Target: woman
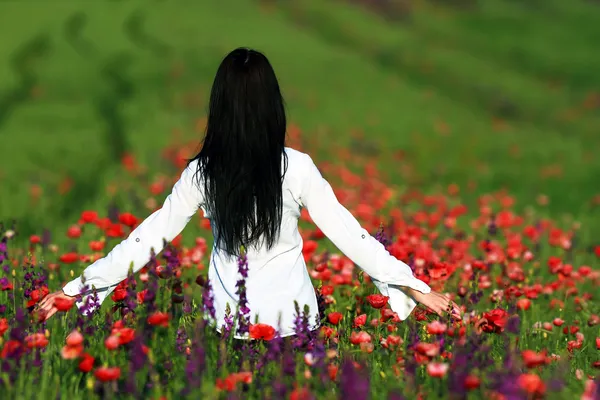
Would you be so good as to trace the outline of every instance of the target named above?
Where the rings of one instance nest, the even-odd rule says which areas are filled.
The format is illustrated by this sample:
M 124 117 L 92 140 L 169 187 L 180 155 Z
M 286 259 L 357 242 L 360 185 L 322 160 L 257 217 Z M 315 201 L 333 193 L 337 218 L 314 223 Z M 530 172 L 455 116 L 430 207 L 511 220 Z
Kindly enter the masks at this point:
M 249 272 L 246 282 L 250 319 L 276 327 L 281 315 L 281 336 L 293 336 L 294 301 L 309 306 L 313 330 L 318 327 L 318 313 L 317 298 L 302 255 L 303 242 L 297 228 L 301 207 L 306 207 L 313 221 L 338 248 L 369 275 L 381 293 L 389 297 L 389 305 L 404 320 L 419 302 L 441 315 L 449 311 L 455 316 L 459 315 L 459 307 L 442 294 L 432 292 L 428 285 L 414 277 L 410 268 L 394 257 L 358 223 L 351 213 L 338 202 L 329 184 L 321 175 L 310 156 L 285 146 L 286 118 L 283 100 L 275 73 L 266 57 L 255 50 L 239 48 L 227 55 L 218 69 L 211 92 L 207 127 L 202 149 L 188 164 L 161 208 L 146 219 L 105 257 L 88 266 L 83 273 L 87 285 L 97 288 L 101 302 L 111 293 L 115 286 L 126 278 L 131 264 L 135 273 L 149 261 L 152 247 L 157 253 L 163 249 L 163 238 L 169 241 L 178 235 L 200 208 L 210 220 L 214 237 L 209 269 L 209 279 L 212 283 L 218 328 L 223 326 L 227 303 L 234 311 L 237 305 L 236 284 L 239 278 L 237 260 L 242 245 L 246 248 Z M 55 299 L 76 297 L 83 286 L 79 277 L 68 283 L 61 291 L 48 295 L 39 305 L 48 318 L 56 312 Z

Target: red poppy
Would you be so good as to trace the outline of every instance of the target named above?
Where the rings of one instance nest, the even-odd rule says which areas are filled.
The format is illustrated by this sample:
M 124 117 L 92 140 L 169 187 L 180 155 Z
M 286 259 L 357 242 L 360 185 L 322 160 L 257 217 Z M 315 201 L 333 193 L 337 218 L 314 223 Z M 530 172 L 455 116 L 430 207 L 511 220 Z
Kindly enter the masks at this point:
M 384 308 L 380 309 L 381 320 L 382 322 L 386 322 L 389 320 L 391 320 L 396 323 L 401 321 L 397 313 L 392 310 L 388 308 Z
M 41 243 L 41 237 L 38 235 L 31 235 L 30 238 L 30 243 L 33 244 L 37 244 Z
M 335 335 L 335 330 L 330 327 L 326 326 L 322 326 L 320 330 L 324 337 L 329 338 Z
M 75 299 L 71 299 L 67 298 L 58 297 L 54 299 L 54 305 L 58 311 L 66 312 L 72 308 L 75 302 Z
M 258 324 L 251 324 L 249 328 L 249 334 L 251 338 L 255 339 L 259 339 L 268 341 L 272 340 L 275 336 L 276 331 L 271 325 L 265 324 L 260 323 Z
M 242 382 L 246 384 L 248 384 L 252 383 L 252 373 L 243 371 L 232 374 L 237 382 Z
M 144 289 L 136 294 L 136 296 L 138 303 L 142 304 L 144 301 L 146 295 L 148 291 L 148 289 Z
M 105 246 L 105 241 L 90 241 L 89 244 L 90 249 L 93 251 L 97 252 L 102 251 Z
M 330 285 L 323 285 L 321 288 L 321 293 L 323 296 L 332 295 L 334 291 L 334 287 Z
M 426 325 L 427 333 L 437 335 L 445 333 L 447 330 L 447 325 L 440 322 L 440 321 L 436 320 Z
M 116 238 L 122 237 L 125 233 L 122 227 L 122 225 L 118 224 L 111 224 L 106 230 L 105 232 L 107 237 Z
M 529 309 L 531 305 L 531 301 L 529 299 L 525 298 L 522 298 L 518 300 L 516 304 L 517 308 L 521 310 L 527 310 Z
M 103 217 L 105 218 L 97 219 L 94 223 L 98 228 L 102 230 L 106 230 L 109 229 L 112 225 L 111 219 L 107 217 Z
M 121 372 L 120 367 L 98 367 L 94 372 L 95 377 L 102 382 L 113 381 L 119 379 Z
M 391 348 L 400 344 L 403 343 L 403 339 L 399 336 L 393 335 L 390 335 L 384 339 L 383 337 L 381 340 L 381 345 L 385 348 Z
M 114 322 L 111 329 L 116 330 L 121 329 L 125 327 L 124 321 L 122 320 L 118 320 Z
M 311 400 L 314 398 L 309 389 L 305 387 L 301 387 L 303 388 L 297 388 L 293 390 L 290 394 L 289 400 Z
M 157 326 L 167 327 L 169 323 L 169 316 L 167 313 L 159 312 L 155 312 L 147 318 L 147 321 L 150 325 Z
M 477 376 L 471 375 L 467 375 L 469 376 L 465 377 L 463 385 L 466 390 L 472 390 L 476 389 L 480 386 L 481 382 L 481 381 Z
M 66 264 L 71 264 L 76 262 L 79 260 L 79 256 L 78 254 L 74 252 L 69 252 L 71 253 L 66 253 L 62 255 L 59 257 L 59 261 Z
M 432 362 L 427 365 L 427 372 L 431 377 L 440 378 L 444 377 L 449 369 L 449 365 L 445 363 L 440 363 Z
M 122 157 L 121 159 L 121 163 L 125 169 L 131 172 L 135 171 L 137 168 L 137 163 L 134 156 L 133 155 L 129 153 L 125 153 Z
M 93 223 L 97 221 L 98 219 L 98 217 L 97 212 L 93 211 L 83 211 L 81 215 L 81 220 L 85 223 Z
M 65 345 L 62 349 L 61 351 L 61 355 L 63 359 L 75 359 L 79 357 L 83 351 L 84 348 L 83 345 L 77 345 L 69 346 L 71 345 Z
M 579 327 L 574 325 L 572 326 L 565 326 L 563 329 L 563 333 L 566 334 L 570 334 L 568 333 L 574 334 L 578 332 L 579 331 Z
M 353 331 L 350 337 L 350 341 L 352 344 L 369 343 L 372 341 L 372 337 L 367 332 L 363 331 L 357 332 Z
M 366 298 L 369 304 L 373 307 L 377 309 L 383 308 L 387 303 L 389 299 L 389 297 L 388 296 L 384 296 L 380 294 L 371 294 L 373 295 L 366 296 Z
M 311 240 L 307 240 L 303 242 L 303 246 L 302 250 L 303 256 L 305 260 L 306 261 L 311 260 L 310 259 L 316 250 L 318 246 L 318 242 Z
M 325 235 L 317 226 L 311 235 L 312 239 L 317 240 L 322 239 L 326 236 Z
M 82 345 L 84 340 L 84 338 L 82 334 L 77 330 L 73 330 L 67 337 L 66 340 L 66 344 L 70 346 L 75 346 Z
M 8 322 L 6 318 L 1 318 L 0 321 L 0 336 L 1 336 L 7 331 L 9 327 Z
M 126 344 L 132 341 L 135 337 L 135 330 L 132 328 L 119 328 L 121 329 L 111 331 L 111 335 L 112 335 L 116 336 L 119 340 L 119 344 L 122 345 Z
M 16 340 L 10 340 L 5 343 L 1 353 L 0 354 L 0 358 L 3 359 L 7 357 L 16 353 L 22 349 L 22 343 Z
M 104 343 L 105 347 L 109 350 L 114 350 L 118 349 L 120 345 L 120 341 L 118 336 L 113 334 L 112 334 L 106 338 Z
M 217 389 L 222 390 L 230 391 L 234 390 L 237 383 L 242 382 L 249 385 L 252 381 L 252 372 L 239 372 L 237 373 L 233 373 L 224 379 L 217 378 L 216 385 Z
M 504 331 L 504 327 L 508 319 L 508 314 L 505 310 L 501 309 L 495 309 L 483 314 L 482 320 L 478 322 L 478 326 L 482 330 L 487 333 L 500 333 Z
M 367 316 L 366 314 L 362 314 L 354 318 L 354 325 L 355 327 L 359 327 L 365 325 L 366 323 Z
M 331 324 L 336 325 L 342 320 L 343 316 L 343 314 L 339 312 L 333 312 L 328 315 L 328 320 Z
M 30 348 L 42 348 L 46 346 L 49 342 L 45 335 L 42 333 L 35 333 L 29 335 L 25 337 L 25 342 L 27 347 Z
M 600 337 L 597 337 L 596 340 L 596 347 L 599 351 L 600 349 Z
M 131 228 L 135 226 L 136 225 L 138 220 L 135 216 L 130 213 L 123 213 L 119 215 L 119 222 L 122 224 L 127 226 Z
M 434 357 L 438 355 L 440 351 L 440 346 L 436 343 L 432 343 L 420 342 L 416 345 L 415 349 L 418 354 L 429 357 Z
M 229 376 L 224 379 L 218 378 L 217 379 L 215 385 L 218 390 L 232 391 L 235 389 L 235 385 L 236 383 L 232 377 Z
M 27 308 L 31 307 L 44 298 L 49 293 L 49 289 L 45 286 L 42 287 L 34 290 L 33 290 L 30 295 L 30 299 L 27 303 Z
M 76 225 L 73 225 L 69 227 L 67 231 L 67 236 L 72 239 L 76 239 L 80 237 L 82 233 L 82 230 L 80 226 Z
M 334 364 L 329 364 L 328 367 L 328 375 L 329 377 L 332 381 L 336 379 L 338 370 L 338 366 Z
M 538 375 L 530 373 L 521 374 L 518 378 L 518 384 L 523 390 L 529 394 L 543 395 L 545 391 L 545 385 L 541 378 Z
M 545 351 L 538 353 L 534 351 L 530 350 L 525 350 L 521 353 L 524 362 L 527 368 L 533 368 L 539 366 L 549 364 L 550 360 L 547 356 L 547 352 Z
M 79 370 L 85 373 L 90 372 L 93 368 L 94 363 L 95 359 L 94 357 L 87 353 L 84 353 L 78 367 L 79 367 Z
M 123 301 L 127 296 L 127 281 L 122 281 L 122 282 L 118 284 L 116 288 L 114 290 L 112 296 L 111 294 L 111 299 L 116 302 Z

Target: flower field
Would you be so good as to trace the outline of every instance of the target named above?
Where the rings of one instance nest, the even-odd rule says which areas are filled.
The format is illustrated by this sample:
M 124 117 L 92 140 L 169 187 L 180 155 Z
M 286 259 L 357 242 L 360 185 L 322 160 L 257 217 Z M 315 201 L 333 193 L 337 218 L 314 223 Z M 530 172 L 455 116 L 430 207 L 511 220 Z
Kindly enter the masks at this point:
M 600 102 L 598 5 L 588 1 L 509 2 L 502 0 L 284 2 L 239 0 L 235 2 L 129 2 L 0 2 L 0 134 L 3 152 L 0 163 L 0 399 L 198 399 L 549 399 L 600 400 L 600 192 L 597 185 L 600 174 Z M 329 242 L 304 211 L 300 222 L 304 256 L 320 300 L 321 329 L 308 333 L 303 304 L 298 304 L 295 338 L 279 338 L 278 327 L 248 321 L 246 308 L 232 304 L 227 327 L 213 326 L 211 284 L 206 278 L 212 240 L 209 221 L 198 214 L 176 238 L 141 271 L 122 283 L 94 314 L 85 313 L 95 305 L 64 302 L 52 318 L 43 322 L 33 309 L 44 297 L 80 274 L 87 265 L 106 254 L 163 203 L 188 158 L 197 149 L 205 124 L 206 99 L 220 58 L 235 47 L 247 45 L 265 51 L 280 78 L 289 113 L 288 146 L 310 153 L 339 199 L 368 230 L 433 289 L 448 294 L 463 309 L 460 322 L 437 316 L 421 306 L 401 322 L 367 277 Z M 238 296 L 245 299 L 244 276 L 250 265 L 240 258 Z M 253 340 L 242 343 L 232 338 L 234 329 L 247 330 Z
M 137 274 L 118 286 L 100 312 L 87 314 L 72 303 L 59 304 L 60 312 L 44 323 L 32 310 L 34 305 L 85 266 L 107 252 L 146 216 L 118 210 L 84 210 L 65 232 L 54 232 L 22 238 L 8 226 L 3 227 L 0 258 L 2 262 L 0 334 L 3 390 L 9 397 L 78 398 L 110 397 L 137 398 L 354 398 L 481 398 L 506 399 L 557 398 L 598 399 L 600 320 L 597 298 L 600 276 L 597 266 L 600 248 L 578 249 L 576 241 L 579 224 L 568 225 L 513 211 L 514 200 L 509 193 L 479 194 L 477 208 L 464 206 L 462 188 L 452 184 L 444 192 L 427 194 L 395 188 L 383 180 L 372 159 L 363 157 L 359 174 L 333 163 L 320 164 L 339 198 L 390 251 L 413 268 L 415 275 L 437 290 L 450 294 L 463 310 L 462 321 L 449 321 L 419 307 L 406 321 L 399 320 L 366 277 L 349 260 L 329 245 L 304 212 L 301 224 L 305 259 L 322 301 L 322 326 L 319 332 L 309 332 L 302 305 L 298 307 L 295 339 L 278 338 L 277 327 L 253 323 L 232 304 L 230 323 L 219 336 L 211 322 L 211 288 L 205 277 L 210 239 L 209 225 L 200 215 L 191 222 L 200 232 L 188 246 L 179 237 Z M 169 193 L 175 175 L 146 185 L 148 211 L 161 206 L 157 200 Z M 130 156 L 123 162 L 123 179 L 140 183 L 141 166 Z M 231 336 L 234 319 L 249 330 L 252 341 L 240 343 Z M 164 152 L 175 166 L 182 168 L 183 156 L 174 148 Z M 244 298 L 243 270 L 249 266 L 240 259 L 239 298 Z M 291 145 L 303 149 L 299 139 L 290 137 Z

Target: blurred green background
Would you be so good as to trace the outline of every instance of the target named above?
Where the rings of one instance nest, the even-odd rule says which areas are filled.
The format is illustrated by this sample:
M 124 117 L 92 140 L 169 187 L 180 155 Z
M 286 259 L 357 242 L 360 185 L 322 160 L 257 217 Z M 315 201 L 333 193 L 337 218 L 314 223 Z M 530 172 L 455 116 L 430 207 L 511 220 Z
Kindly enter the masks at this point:
M 600 2 L 579 0 L 476 0 L 230 1 L 0 1 L 0 188 L 0 220 L 18 219 L 20 232 L 29 233 L 68 226 L 86 209 L 104 210 L 109 200 L 124 205 L 128 198 L 123 192 L 108 200 L 105 185 L 122 174 L 119 161 L 124 153 L 131 152 L 153 172 L 172 173 L 159 156 L 177 132 L 180 141 L 200 140 L 201 132 L 197 127 L 205 114 L 206 101 L 217 66 L 226 53 L 242 45 L 265 51 L 279 76 L 288 105 L 290 121 L 301 128 L 303 139 L 318 148 L 317 160 L 336 159 L 336 149 L 344 145 L 357 153 L 372 152 L 397 185 L 438 192 L 451 183 L 477 186 L 473 192 L 462 191 L 466 202 L 475 205 L 479 194 L 505 188 L 516 196 L 518 209 L 534 204 L 542 193 L 550 199 L 542 214 L 559 217 L 569 214 L 589 227 L 588 243 L 599 230 L 598 207 L 593 205 L 600 181 Z M 38 202 L 32 202 L 32 186 L 44 191 Z M 70 191 L 59 191 L 68 178 Z M 402 160 L 393 157 L 399 150 L 405 154 Z

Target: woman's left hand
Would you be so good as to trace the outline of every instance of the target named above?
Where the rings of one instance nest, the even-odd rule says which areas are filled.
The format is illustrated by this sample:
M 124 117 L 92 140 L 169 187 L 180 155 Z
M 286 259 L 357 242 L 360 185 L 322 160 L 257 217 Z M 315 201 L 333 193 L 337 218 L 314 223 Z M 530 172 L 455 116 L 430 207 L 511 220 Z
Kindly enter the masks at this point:
M 67 295 L 61 290 L 49 294 L 44 297 L 40 303 L 36 306 L 35 311 L 41 314 L 42 320 L 47 320 L 59 310 L 55 306 L 55 299 L 61 298 L 67 300 L 72 300 L 76 297 Z

